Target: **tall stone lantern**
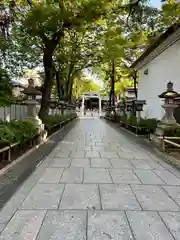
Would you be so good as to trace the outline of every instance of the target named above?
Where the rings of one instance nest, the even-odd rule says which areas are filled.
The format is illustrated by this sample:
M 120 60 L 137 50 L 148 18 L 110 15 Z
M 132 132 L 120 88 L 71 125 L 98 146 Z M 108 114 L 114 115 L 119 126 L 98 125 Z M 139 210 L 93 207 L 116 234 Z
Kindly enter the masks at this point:
M 137 122 L 139 122 L 141 118 L 141 112 L 143 111 L 143 107 L 146 103 L 146 101 L 144 100 L 134 100 L 133 102 L 135 107 L 137 119 Z
M 156 131 L 156 135 L 161 136 L 164 134 L 164 130 L 167 128 L 172 127 L 172 126 L 177 124 L 177 123 L 173 115 L 174 110 L 177 106 L 175 103 L 175 98 L 180 97 L 180 94 L 173 90 L 173 84 L 172 82 L 168 82 L 167 86 L 167 90 L 159 95 L 159 98 L 164 99 L 164 103 L 162 106 L 164 109 L 165 110 L 165 114 L 161 120 L 161 121 L 158 125 Z
M 27 87 L 21 92 L 23 93 L 28 97 L 26 101 L 24 102 L 27 106 L 27 114 L 26 119 L 33 120 L 35 123 L 39 133 L 40 137 L 40 141 L 45 140 L 43 139 L 47 137 L 42 135 L 46 132 L 44 132 L 44 125 L 41 120 L 38 116 L 36 108 L 36 104 L 37 105 L 40 103 L 36 100 L 36 96 L 41 95 L 41 92 L 36 89 L 34 84 L 34 80 L 33 79 L 29 79 L 28 82 L 28 87 Z
M 132 104 L 133 104 L 132 100 L 127 100 L 125 104 L 126 104 L 126 106 L 127 118 L 129 119 L 131 115 L 132 108 Z

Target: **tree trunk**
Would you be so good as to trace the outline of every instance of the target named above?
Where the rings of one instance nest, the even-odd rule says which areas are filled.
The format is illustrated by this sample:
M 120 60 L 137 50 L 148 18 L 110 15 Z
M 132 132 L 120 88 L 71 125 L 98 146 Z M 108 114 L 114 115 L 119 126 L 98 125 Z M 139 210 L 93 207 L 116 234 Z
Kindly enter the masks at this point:
M 68 98 L 68 99 L 71 103 L 72 98 L 73 84 L 73 79 L 71 79 L 69 85 Z
M 109 106 L 111 106 L 112 100 L 111 102 L 112 96 L 112 87 L 111 87 L 109 95 Z
M 112 106 L 115 106 L 115 89 L 114 91 L 115 83 L 115 64 L 114 59 L 112 63 L 112 67 L 111 82 L 111 93 L 112 91 L 111 96 L 112 102 Z
M 53 54 L 55 47 L 52 47 L 52 45 L 47 45 L 44 50 L 43 56 L 43 60 L 45 75 L 45 77 L 42 94 L 41 107 L 39 112 L 39 116 L 42 117 L 45 115 L 48 115 L 49 107 L 49 102 L 51 94 L 51 92 L 53 84 L 53 58 L 52 60 Z
M 137 99 L 137 72 L 135 71 L 133 75 L 133 83 L 134 91 L 136 99 Z

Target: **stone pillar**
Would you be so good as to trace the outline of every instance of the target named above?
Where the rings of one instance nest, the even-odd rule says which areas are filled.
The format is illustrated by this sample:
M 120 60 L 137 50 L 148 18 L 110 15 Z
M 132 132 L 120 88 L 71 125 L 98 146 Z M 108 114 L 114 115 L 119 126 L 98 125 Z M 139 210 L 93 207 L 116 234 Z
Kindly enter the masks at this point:
M 81 112 L 81 116 L 84 116 L 84 104 L 85 98 L 83 94 L 82 99 Z
M 101 97 L 99 97 L 99 116 L 101 117 L 102 106 L 101 105 Z

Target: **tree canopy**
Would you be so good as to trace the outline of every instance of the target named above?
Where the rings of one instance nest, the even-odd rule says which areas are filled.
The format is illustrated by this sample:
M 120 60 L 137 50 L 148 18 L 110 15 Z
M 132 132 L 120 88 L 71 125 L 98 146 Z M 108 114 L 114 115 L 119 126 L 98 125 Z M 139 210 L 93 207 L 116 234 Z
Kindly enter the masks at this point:
M 92 69 L 104 83 L 104 88 L 109 96 L 109 103 L 113 105 L 114 93 L 123 93 L 125 86 L 136 86 L 137 82 L 137 74 L 129 67 L 156 38 L 169 26 L 179 19 L 180 11 L 180 5 L 175 3 L 164 4 L 161 10 L 151 7 L 146 0 L 142 0 L 125 2 L 118 0 L 19 0 L 3 0 L 0 6 L 0 67 L 7 75 L 1 83 L 5 90 L 6 83 L 10 84 L 10 78 L 17 78 L 23 75 L 25 69 L 33 69 L 37 68 L 41 69 L 42 85 L 42 99 L 41 103 L 40 116 L 47 114 L 52 90 L 60 100 L 72 101 L 80 95 L 84 91 L 95 91 L 100 89 L 94 82 L 84 78 L 83 71 L 88 68 Z

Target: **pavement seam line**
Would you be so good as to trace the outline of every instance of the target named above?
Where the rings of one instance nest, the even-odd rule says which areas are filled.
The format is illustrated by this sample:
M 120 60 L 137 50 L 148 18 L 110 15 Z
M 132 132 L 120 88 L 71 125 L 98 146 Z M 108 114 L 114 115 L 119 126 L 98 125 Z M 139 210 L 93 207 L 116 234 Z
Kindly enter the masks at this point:
M 61 196 L 60 195 L 60 199 L 58 205 L 57 210 L 61 210 L 60 207 L 63 197 L 65 191 L 66 185 L 65 183 L 64 185 Z
M 167 225 L 163 219 L 160 214 L 160 211 L 157 211 L 157 214 L 160 218 L 162 222 L 165 226 L 168 231 L 174 240 L 176 240 L 176 239 L 173 235 L 170 229 Z
M 100 184 L 97 184 L 99 197 L 100 205 L 100 210 L 103 210 L 102 203 L 103 205 L 101 195 Z
M 126 220 L 128 224 L 128 226 L 133 238 L 133 240 L 136 240 L 135 234 L 132 228 L 129 220 L 127 214 L 128 211 L 124 211 L 124 215 L 125 213 Z
M 138 198 L 133 190 L 132 186 L 130 185 L 132 184 L 128 184 L 133 194 L 141 209 L 141 211 L 145 211 L 144 210 Z M 142 185 L 142 184 L 141 183 L 141 185 Z

